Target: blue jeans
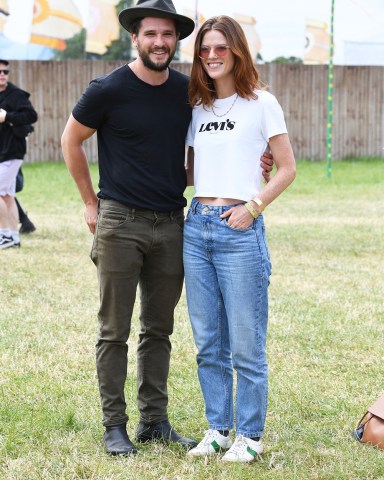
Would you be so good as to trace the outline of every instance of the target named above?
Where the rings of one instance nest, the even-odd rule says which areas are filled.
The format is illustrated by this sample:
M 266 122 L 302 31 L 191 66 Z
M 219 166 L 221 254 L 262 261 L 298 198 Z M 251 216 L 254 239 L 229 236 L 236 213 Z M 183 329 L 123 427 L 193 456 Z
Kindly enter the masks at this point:
M 204 205 L 193 199 L 184 225 L 184 267 L 188 308 L 197 350 L 198 375 L 205 403 L 206 415 L 210 429 L 227 430 L 233 428 L 234 418 L 233 385 L 233 369 L 237 371 L 236 415 L 236 434 L 248 437 L 262 437 L 267 409 L 268 387 L 268 369 L 266 355 L 266 340 L 268 317 L 268 289 L 271 267 L 262 214 L 256 219 L 246 231 L 230 228 L 226 220 L 219 217 L 232 206 L 223 207 Z

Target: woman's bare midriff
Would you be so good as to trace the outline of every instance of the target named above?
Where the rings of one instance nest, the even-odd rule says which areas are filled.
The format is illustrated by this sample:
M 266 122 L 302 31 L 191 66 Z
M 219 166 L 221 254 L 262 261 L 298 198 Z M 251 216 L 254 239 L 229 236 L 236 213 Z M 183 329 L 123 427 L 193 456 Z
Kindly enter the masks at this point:
M 228 198 L 210 197 L 196 197 L 196 198 L 200 203 L 215 206 L 223 206 L 244 203 L 244 201 L 237 199 Z

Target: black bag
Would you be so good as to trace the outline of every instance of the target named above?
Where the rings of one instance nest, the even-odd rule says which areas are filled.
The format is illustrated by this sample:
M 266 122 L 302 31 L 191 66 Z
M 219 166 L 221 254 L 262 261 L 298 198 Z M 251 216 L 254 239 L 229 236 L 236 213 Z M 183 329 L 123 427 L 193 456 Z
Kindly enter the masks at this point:
M 24 184 L 24 179 L 22 169 L 20 168 L 17 174 L 16 179 L 16 193 L 22 191 Z

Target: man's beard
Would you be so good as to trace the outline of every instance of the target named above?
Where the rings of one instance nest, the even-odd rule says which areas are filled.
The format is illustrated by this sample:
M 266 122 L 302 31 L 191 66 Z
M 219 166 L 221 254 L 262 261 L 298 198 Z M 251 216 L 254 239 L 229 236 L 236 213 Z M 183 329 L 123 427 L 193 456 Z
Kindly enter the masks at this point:
M 172 52 L 166 46 L 165 51 L 169 55 L 167 60 L 162 63 L 156 63 L 151 60 L 148 52 L 142 49 L 139 43 L 137 43 L 137 50 L 140 58 L 145 66 L 149 69 L 154 71 L 159 72 L 165 71 L 168 67 L 172 60 L 176 50 L 176 45 Z

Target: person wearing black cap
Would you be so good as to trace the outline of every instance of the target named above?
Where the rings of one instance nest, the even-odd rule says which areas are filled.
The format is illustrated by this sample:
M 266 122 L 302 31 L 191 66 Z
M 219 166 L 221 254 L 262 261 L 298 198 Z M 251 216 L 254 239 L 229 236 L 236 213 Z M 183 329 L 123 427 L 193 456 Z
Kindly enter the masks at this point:
M 182 292 L 183 278 L 182 250 L 186 178 L 184 163 L 186 135 L 191 118 L 191 108 L 188 102 L 188 77 L 169 67 L 179 41 L 192 33 L 195 26 L 193 20 L 177 13 L 171 0 L 139 0 L 135 6 L 122 11 L 118 17 L 122 26 L 131 33 L 132 42 L 139 54 L 135 60 L 91 82 L 73 109 L 62 136 L 63 153 L 67 166 L 77 185 L 85 205 L 85 220 L 94 236 L 91 257 L 97 268 L 100 290 L 99 335 L 96 347 L 96 360 L 103 415 L 104 441 L 107 453 L 114 455 L 136 454 L 137 449 L 128 436 L 126 425 L 128 420 L 124 390 L 127 374 L 127 346 L 137 286 L 139 283 L 141 300 L 140 329 L 137 353 L 138 406 L 140 419 L 135 438 L 140 443 L 156 440 L 179 443 L 187 448 L 195 447 L 198 442 L 181 436 L 171 427 L 167 412 L 168 397 L 167 386 L 171 348 L 170 338 L 174 323 L 174 310 Z M 83 143 L 97 131 L 99 162 L 99 191 L 96 195 L 92 185 Z
M 12 247 L 20 247 L 20 240 L 18 228 L 19 216 L 15 198 L 17 174 L 22 164 L 26 151 L 26 137 L 30 124 L 36 122 L 38 116 L 29 99 L 30 94 L 14 85 L 8 81 L 9 69 L 9 61 L 0 58 L 0 249 Z

